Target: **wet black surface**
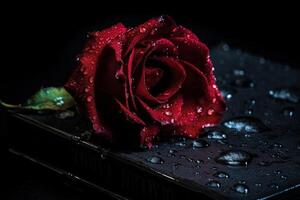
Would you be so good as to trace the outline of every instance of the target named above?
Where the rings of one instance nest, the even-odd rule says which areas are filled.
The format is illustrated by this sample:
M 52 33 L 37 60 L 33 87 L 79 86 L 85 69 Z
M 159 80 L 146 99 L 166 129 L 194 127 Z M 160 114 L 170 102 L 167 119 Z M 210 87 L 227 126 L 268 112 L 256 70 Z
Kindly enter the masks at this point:
M 293 192 L 287 190 L 297 190 L 299 196 L 300 178 L 300 115 L 299 94 L 300 72 L 285 66 L 279 65 L 259 57 L 253 56 L 236 49 L 232 49 L 225 43 L 211 50 L 211 56 L 214 62 L 216 77 L 219 86 L 223 91 L 227 100 L 228 109 L 224 116 L 222 125 L 209 129 L 196 141 L 179 138 L 156 145 L 150 150 L 121 150 L 99 147 L 99 141 L 92 137 L 78 116 L 63 119 L 50 115 L 18 115 L 22 119 L 37 124 L 41 127 L 81 145 L 85 148 L 95 149 L 101 153 L 97 155 L 100 160 L 114 160 L 127 163 L 147 174 L 160 178 L 168 183 L 179 185 L 187 190 L 195 191 L 198 195 L 202 193 L 211 198 L 240 198 L 255 199 L 273 197 L 283 192 L 283 198 Z M 220 132 L 219 137 L 212 138 L 211 134 L 212 130 Z M 217 162 L 221 156 L 223 161 Z M 171 200 L 173 196 L 168 196 Z

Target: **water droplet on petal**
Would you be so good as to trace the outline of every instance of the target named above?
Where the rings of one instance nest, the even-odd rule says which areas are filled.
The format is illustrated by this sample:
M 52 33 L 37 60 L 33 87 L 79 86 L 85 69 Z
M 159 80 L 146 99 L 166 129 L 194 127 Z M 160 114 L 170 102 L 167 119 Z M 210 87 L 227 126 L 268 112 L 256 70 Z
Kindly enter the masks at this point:
M 145 33 L 146 32 L 146 28 L 144 27 L 140 27 L 139 31 L 141 32 L 139 33 Z
M 93 98 L 92 96 L 88 96 L 87 98 L 87 102 L 91 102 Z
M 94 82 L 94 78 L 92 77 L 89 78 L 89 83 L 93 84 L 92 83 Z
M 199 105 L 196 109 L 197 113 L 201 113 L 203 110 L 204 109 L 200 106 Z
M 167 111 L 166 110 L 165 115 L 170 116 L 173 114 L 169 111 Z
M 214 114 L 215 110 L 211 108 L 212 109 L 208 109 L 207 114 L 210 116 Z

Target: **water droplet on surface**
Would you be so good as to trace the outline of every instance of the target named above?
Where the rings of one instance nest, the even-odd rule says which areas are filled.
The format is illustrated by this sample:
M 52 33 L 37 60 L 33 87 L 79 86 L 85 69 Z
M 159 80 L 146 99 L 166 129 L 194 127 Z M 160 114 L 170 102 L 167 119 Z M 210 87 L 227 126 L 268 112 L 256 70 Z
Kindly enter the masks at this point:
M 226 52 L 230 50 L 230 48 L 228 44 L 223 44 L 222 48 L 224 52 L 225 51 Z
M 299 97 L 292 89 L 284 88 L 280 88 L 282 89 L 277 89 L 269 90 L 269 96 L 270 96 L 276 100 L 286 101 L 289 102 L 294 103 L 298 103 L 300 98 Z
M 260 183 L 255 183 L 256 188 L 257 187 L 261 187 L 263 185 Z
M 268 185 L 270 188 L 278 190 L 276 189 L 279 189 L 279 185 L 275 183 L 270 183 L 272 184 Z
M 267 131 L 270 129 L 265 125 L 263 123 L 260 119 L 252 117 L 246 116 L 239 116 L 225 121 L 221 124 L 225 127 L 232 130 L 239 132 L 253 133 L 257 133 Z
M 227 135 L 225 133 L 215 130 L 211 130 L 207 132 L 207 138 L 209 139 L 218 140 L 222 140 L 227 138 Z
M 209 143 L 204 140 L 200 139 L 196 139 L 198 140 L 194 140 L 192 143 L 192 147 L 195 148 L 202 148 L 210 146 L 209 145 Z
M 214 160 L 219 163 L 224 165 L 237 166 L 247 166 L 251 161 L 253 156 L 249 153 L 245 151 L 241 150 L 231 150 L 223 152 Z
M 221 94 L 226 100 L 230 100 L 236 92 L 235 90 L 231 89 L 223 89 L 221 90 Z
M 171 148 L 168 152 L 168 153 L 173 154 L 177 153 L 177 151 L 172 149 Z
M 234 75 L 237 76 L 244 76 L 245 75 L 245 71 L 242 69 L 234 69 L 233 72 Z
M 153 164 L 163 164 L 164 162 L 165 161 L 161 158 L 157 156 L 151 156 L 147 158 L 146 161 Z
M 209 181 L 206 185 L 209 187 L 214 188 L 220 188 L 221 186 L 220 182 L 212 180 L 213 181 Z
M 286 175 L 282 175 L 281 178 L 281 179 L 286 180 L 287 180 L 287 176 Z
M 253 111 L 252 109 L 247 109 L 245 112 L 246 115 L 252 115 Z
M 243 194 L 247 194 L 249 192 L 249 188 L 244 184 L 240 183 L 238 183 L 234 185 L 233 190 L 238 193 Z
M 229 178 L 229 174 L 228 174 L 224 172 L 218 172 L 213 175 L 216 177 L 222 179 Z
M 287 107 L 282 110 L 282 114 L 287 117 L 292 117 L 294 115 L 295 109 L 292 107 Z
M 73 111 L 68 110 L 55 114 L 56 119 L 57 118 L 62 119 L 70 118 L 75 116 L 75 112 Z

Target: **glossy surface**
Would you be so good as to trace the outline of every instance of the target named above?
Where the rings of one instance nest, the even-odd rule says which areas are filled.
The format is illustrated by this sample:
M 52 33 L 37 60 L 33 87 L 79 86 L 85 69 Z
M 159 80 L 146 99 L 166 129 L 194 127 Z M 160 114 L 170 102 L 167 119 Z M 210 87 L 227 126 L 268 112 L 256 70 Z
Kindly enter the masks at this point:
M 90 135 L 85 125 L 81 125 L 82 121 L 76 116 L 60 120 L 56 116 L 24 115 L 20 117 L 39 123 L 41 127 L 48 129 L 54 127 L 64 131 L 57 134 L 81 144 L 86 148 L 92 148 L 100 152 L 99 159 L 123 161 L 138 169 L 142 169 L 144 173 L 178 185 L 185 189 L 202 193 L 211 198 L 241 198 L 252 199 L 274 197 L 284 192 L 283 197 L 294 190 L 299 190 L 300 182 L 300 138 L 299 133 L 300 129 L 299 118 L 300 109 L 299 104 L 294 101 L 289 101 L 274 99 L 269 92 L 275 88 L 292 88 L 297 91 L 295 87 L 299 85 L 300 73 L 287 67 L 267 61 L 261 62 L 261 58 L 253 56 L 231 48 L 227 44 L 212 50 L 211 55 L 216 67 L 215 72 L 219 86 L 235 92 L 227 101 L 228 107 L 224 117 L 223 122 L 234 119 L 251 119 L 251 123 L 247 120 L 242 120 L 241 129 L 229 128 L 223 125 L 206 129 L 219 131 L 227 136 L 220 139 L 210 139 L 207 132 L 200 138 L 201 144 L 205 141 L 208 145 L 200 145 L 199 141 L 178 138 L 168 141 L 163 141 L 149 150 L 103 148 L 98 141 Z M 244 152 L 232 157 L 236 160 L 242 161 L 247 160 L 247 165 L 243 164 L 237 166 L 225 165 L 216 161 L 220 155 L 226 156 L 230 152 Z M 255 83 L 253 87 L 242 87 L 230 84 L 239 76 L 246 76 Z M 193 146 L 206 146 L 203 148 L 193 148 Z M 235 68 L 243 71 L 232 72 Z M 244 113 L 251 108 L 252 112 Z M 293 115 L 289 114 L 292 109 Z

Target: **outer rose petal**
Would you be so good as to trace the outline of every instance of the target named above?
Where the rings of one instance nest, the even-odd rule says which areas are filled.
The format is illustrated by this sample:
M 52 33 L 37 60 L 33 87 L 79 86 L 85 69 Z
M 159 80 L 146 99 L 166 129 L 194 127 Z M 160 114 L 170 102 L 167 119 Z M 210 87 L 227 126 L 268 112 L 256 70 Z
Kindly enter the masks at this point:
M 174 29 L 170 39 L 174 44 L 178 46 L 179 54 L 180 59 L 184 60 L 193 64 L 199 68 L 206 75 L 210 74 L 212 71 L 212 66 L 208 65 L 209 55 L 209 50 L 207 46 L 198 39 L 198 37 L 189 30 L 181 26 L 178 27 Z
M 122 34 L 126 32 L 126 28 L 121 24 L 117 24 L 117 25 L 99 32 L 92 33 L 90 38 L 87 43 L 82 54 L 79 59 L 79 65 L 75 71 L 74 71 L 69 80 L 65 85 L 65 87 L 74 97 L 77 103 L 81 110 L 85 112 L 92 123 L 94 131 L 100 134 L 111 140 L 112 136 L 108 129 L 102 123 L 99 116 L 102 113 L 98 113 L 96 107 L 95 93 L 94 89 L 95 85 L 95 78 L 98 65 L 98 60 L 101 54 L 104 47 L 113 39 Z
M 160 16 L 162 17 L 150 19 L 146 22 L 145 23 L 138 26 L 133 29 L 129 30 L 126 35 L 126 44 L 124 45 L 124 49 L 126 49 L 124 56 L 125 54 L 125 56 L 129 54 L 129 53 L 138 43 L 144 39 L 149 38 L 160 38 L 170 33 L 172 29 L 174 29 L 176 26 L 175 22 L 169 17 L 167 16 Z

